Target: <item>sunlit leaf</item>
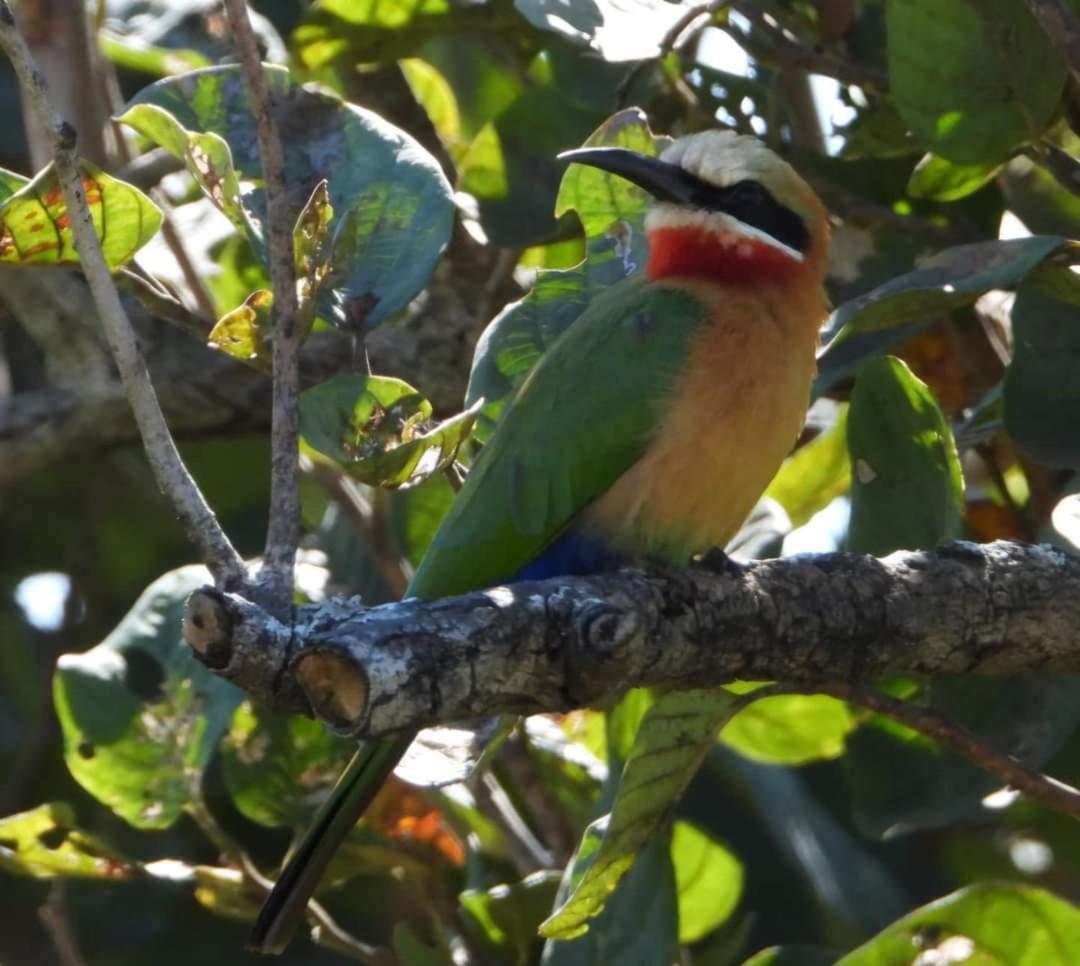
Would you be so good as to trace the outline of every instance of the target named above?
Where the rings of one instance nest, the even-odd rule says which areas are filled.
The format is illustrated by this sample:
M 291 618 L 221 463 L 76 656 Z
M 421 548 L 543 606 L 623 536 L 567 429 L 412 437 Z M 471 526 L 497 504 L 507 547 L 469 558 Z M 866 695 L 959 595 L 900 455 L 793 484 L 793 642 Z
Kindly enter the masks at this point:
M 913 955 L 921 962 L 985 964 L 1007 964 L 1011 966 L 1068 966 L 1080 960 L 1080 914 L 1075 905 L 1044 890 L 1017 883 L 986 883 L 963 889 L 907 915 L 837 962 L 837 966 L 872 966 L 913 961 Z
M 586 872 L 576 884 L 571 895 L 540 929 L 549 938 L 571 939 L 588 931 L 588 921 L 602 911 L 605 901 L 646 843 L 658 833 L 712 744 L 716 732 L 738 708 L 738 699 L 722 690 L 672 692 L 658 697 L 644 718 L 624 769 L 609 821 L 605 823 L 601 841 Z
M 272 331 L 271 310 L 274 296 L 270 290 L 260 289 L 250 294 L 241 305 L 224 315 L 215 325 L 207 337 L 208 343 L 215 348 L 266 371 L 270 371 L 272 364 L 272 348 L 270 341 Z
M 429 428 L 431 405 L 408 384 L 394 378 L 342 375 L 321 384 L 302 394 L 300 402 L 300 429 L 305 442 L 314 449 L 340 464 L 351 477 L 370 484 L 393 487 L 414 484 L 447 467 L 454 459 L 460 446 L 470 433 L 482 403 L 478 403 L 456 416 Z
M 68 212 L 54 167 L 50 164 L 29 181 L 19 186 L 19 176 L 3 171 L 0 180 L 0 263 L 64 265 L 78 264 L 80 260 L 76 251 Z M 112 177 L 88 162 L 82 161 L 82 187 L 107 264 L 113 271 L 124 265 L 157 233 L 163 217 L 157 206 L 137 188 Z
M 913 197 L 939 201 L 955 201 L 967 196 L 980 188 L 993 178 L 1001 166 L 1000 162 L 994 161 L 963 165 L 954 163 L 935 154 L 927 154 L 917 163 L 907 187 L 908 194 Z
M 764 494 L 782 505 L 793 526 L 802 526 L 816 513 L 848 490 L 850 482 L 850 464 L 846 442 L 847 407 L 842 407 L 835 423 L 785 460 Z
M 96 838 L 76 828 L 73 808 L 65 803 L 49 803 L 22 813 L 0 818 L 0 870 L 13 874 L 42 878 L 73 878 L 127 879 L 138 875 L 138 867 Z
M 766 763 L 794 765 L 816 760 L 834 758 L 843 753 L 845 738 L 855 725 L 843 702 L 824 695 L 778 695 L 754 701 L 735 715 L 721 731 L 720 738 L 724 743 L 750 758 Z
M 85 653 L 61 655 L 54 679 L 54 701 L 63 733 L 65 760 L 73 776 L 88 791 L 130 823 L 141 828 L 168 828 L 191 802 L 205 768 L 243 693 L 196 661 L 181 636 L 181 620 L 186 596 L 210 580 L 202 567 L 187 567 L 165 574 L 146 589 L 114 631 L 102 643 Z
M 733 912 L 742 893 L 743 873 L 741 864 L 727 849 L 689 823 L 679 821 L 673 825 L 671 847 L 678 894 L 679 926 L 679 941 L 684 944 L 696 942 L 725 922 Z

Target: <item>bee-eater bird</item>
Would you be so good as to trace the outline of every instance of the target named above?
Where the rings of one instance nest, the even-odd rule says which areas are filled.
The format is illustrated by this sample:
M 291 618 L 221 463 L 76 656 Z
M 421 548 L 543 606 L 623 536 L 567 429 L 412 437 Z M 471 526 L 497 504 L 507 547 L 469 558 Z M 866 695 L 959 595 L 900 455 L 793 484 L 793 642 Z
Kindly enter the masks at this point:
M 639 185 L 654 198 L 645 222 L 650 251 L 646 272 L 600 292 L 577 319 L 557 338 L 523 382 L 475 463 L 408 588 L 408 596 L 440 598 L 518 580 L 587 573 L 646 558 L 686 564 L 694 554 L 726 544 L 734 535 L 793 446 L 804 422 L 814 370 L 818 333 L 827 311 L 824 277 L 828 245 L 827 215 L 817 196 L 789 165 L 758 140 L 726 131 L 710 131 L 679 138 L 657 158 L 617 148 L 584 148 L 561 155 L 572 162 L 592 165 Z M 362 814 L 413 738 L 409 735 L 364 742 L 299 844 L 262 909 L 252 935 L 252 945 L 269 953 L 284 949 L 334 851 Z

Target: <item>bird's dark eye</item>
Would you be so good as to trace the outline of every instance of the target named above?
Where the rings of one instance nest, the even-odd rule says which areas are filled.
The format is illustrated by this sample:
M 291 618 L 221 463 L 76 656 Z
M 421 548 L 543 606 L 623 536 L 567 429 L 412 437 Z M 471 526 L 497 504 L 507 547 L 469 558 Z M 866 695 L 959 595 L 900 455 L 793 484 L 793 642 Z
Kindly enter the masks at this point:
M 752 207 L 760 205 L 767 199 L 767 191 L 757 182 L 748 180 L 740 182 L 727 188 L 730 203 L 742 207 Z

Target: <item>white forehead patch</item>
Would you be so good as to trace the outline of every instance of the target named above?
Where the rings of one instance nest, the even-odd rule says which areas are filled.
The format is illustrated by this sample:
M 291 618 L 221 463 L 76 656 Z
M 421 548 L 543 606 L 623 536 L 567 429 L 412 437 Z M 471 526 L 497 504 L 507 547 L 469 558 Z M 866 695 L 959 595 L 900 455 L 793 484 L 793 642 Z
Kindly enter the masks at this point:
M 661 154 L 662 160 L 679 166 L 703 180 L 720 187 L 725 187 L 746 179 L 759 180 L 767 179 L 771 174 L 784 170 L 794 176 L 790 166 L 755 137 L 741 135 L 729 130 L 701 132 L 678 140 Z

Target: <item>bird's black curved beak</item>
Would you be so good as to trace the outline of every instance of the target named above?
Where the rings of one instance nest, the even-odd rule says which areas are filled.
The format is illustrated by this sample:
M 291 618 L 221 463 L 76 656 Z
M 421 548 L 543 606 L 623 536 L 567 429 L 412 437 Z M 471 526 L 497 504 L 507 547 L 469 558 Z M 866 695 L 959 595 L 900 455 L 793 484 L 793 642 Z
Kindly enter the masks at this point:
M 658 200 L 692 206 L 701 206 L 703 189 L 709 188 L 702 181 L 679 166 L 659 159 L 623 148 L 608 147 L 574 149 L 558 154 L 559 160 L 590 165 L 619 176 L 641 187 Z

